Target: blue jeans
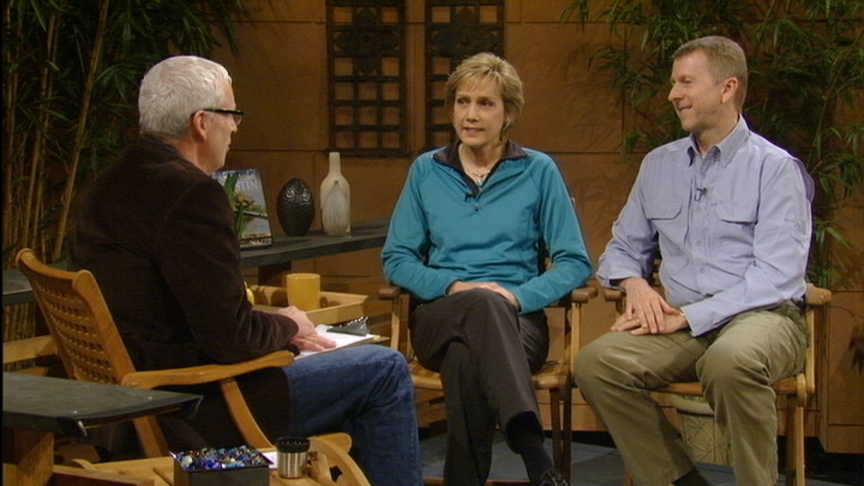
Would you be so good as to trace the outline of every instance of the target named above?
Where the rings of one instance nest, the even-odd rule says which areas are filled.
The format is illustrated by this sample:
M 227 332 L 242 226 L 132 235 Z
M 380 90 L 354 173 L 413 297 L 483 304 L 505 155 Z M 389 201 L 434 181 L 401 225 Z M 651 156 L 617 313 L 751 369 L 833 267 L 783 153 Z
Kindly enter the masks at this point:
M 285 368 L 292 392 L 292 434 L 306 436 L 336 432 L 347 432 L 353 439 L 351 454 L 364 472 L 373 486 L 419 486 L 423 485 L 413 387 L 404 357 L 398 352 L 384 346 L 362 345 L 305 357 Z

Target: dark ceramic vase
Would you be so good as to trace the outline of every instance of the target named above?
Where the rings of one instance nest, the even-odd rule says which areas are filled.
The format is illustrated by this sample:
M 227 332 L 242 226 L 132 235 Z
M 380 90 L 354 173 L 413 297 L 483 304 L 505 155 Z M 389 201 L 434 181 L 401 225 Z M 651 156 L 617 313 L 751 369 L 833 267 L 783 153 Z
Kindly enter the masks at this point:
M 306 234 L 311 226 L 315 215 L 315 206 L 313 193 L 307 184 L 300 179 L 293 178 L 280 189 L 277 201 L 277 213 L 279 222 L 285 234 L 289 236 L 302 236 Z

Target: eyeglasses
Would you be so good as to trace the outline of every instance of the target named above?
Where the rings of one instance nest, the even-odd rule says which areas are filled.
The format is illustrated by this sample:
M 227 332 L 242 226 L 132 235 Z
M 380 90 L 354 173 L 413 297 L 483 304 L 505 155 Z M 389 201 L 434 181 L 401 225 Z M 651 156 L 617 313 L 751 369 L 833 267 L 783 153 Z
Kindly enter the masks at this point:
M 231 115 L 235 124 L 235 126 L 239 126 L 242 120 L 244 114 L 243 110 L 235 109 L 207 108 L 201 110 L 214 113 Z

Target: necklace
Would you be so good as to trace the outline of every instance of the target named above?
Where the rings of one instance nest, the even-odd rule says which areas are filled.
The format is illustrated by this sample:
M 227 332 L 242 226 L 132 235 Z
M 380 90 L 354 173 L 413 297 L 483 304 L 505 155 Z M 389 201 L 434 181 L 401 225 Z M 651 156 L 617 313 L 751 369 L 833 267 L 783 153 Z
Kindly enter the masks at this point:
M 482 171 L 474 171 L 468 168 L 468 166 L 465 161 L 467 160 L 463 152 L 464 145 L 460 145 L 459 148 L 460 161 L 464 171 L 474 180 L 478 187 L 482 187 L 485 182 L 488 175 L 489 175 L 490 171 L 489 169 Z
M 466 169 L 466 172 L 475 179 L 475 181 L 478 187 L 482 187 L 489 173 L 488 171 L 484 173 L 478 173 L 470 171 Z

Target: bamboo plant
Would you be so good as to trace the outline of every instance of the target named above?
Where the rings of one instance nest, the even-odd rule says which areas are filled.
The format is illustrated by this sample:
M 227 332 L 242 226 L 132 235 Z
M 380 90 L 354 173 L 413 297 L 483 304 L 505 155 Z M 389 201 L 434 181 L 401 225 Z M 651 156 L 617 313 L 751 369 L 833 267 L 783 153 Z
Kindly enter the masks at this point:
M 61 260 L 78 188 L 116 158 L 120 150 L 137 136 L 136 94 L 139 80 L 148 67 L 169 55 L 182 53 L 206 56 L 219 38 L 226 39 L 233 50 L 233 20 L 243 13 L 242 0 L 210 0 L 188 1 L 166 0 L 8 0 L 3 7 L 3 160 L 3 260 L 5 269 L 20 248 L 31 247 L 48 263 Z M 33 323 L 31 306 L 4 306 L 4 341 L 33 335 Z
M 11 0 L 4 5 L 3 74 L 3 217 L 3 251 L 5 264 L 23 246 L 33 247 L 45 260 L 53 262 L 62 258 L 64 240 L 70 224 L 70 213 L 79 183 L 91 177 L 116 156 L 119 150 L 135 136 L 137 121 L 136 101 L 137 83 L 147 68 L 164 57 L 178 53 L 206 55 L 217 42 L 215 32 L 220 31 L 229 42 L 233 39 L 232 16 L 242 13 L 241 0 L 212 0 L 193 2 L 162 0 Z
M 562 21 L 601 22 L 609 25 L 610 39 L 608 45 L 594 54 L 590 61 L 612 74 L 622 100 L 632 117 L 631 129 L 625 133 L 621 146 L 624 154 L 640 153 L 685 135 L 666 99 L 674 49 L 689 40 L 706 35 L 723 35 L 738 41 L 746 51 L 751 75 L 744 115 L 754 130 L 779 144 L 803 161 L 817 185 L 813 246 L 808 270 L 810 280 L 818 285 L 831 288 L 844 285 L 829 252 L 832 244 L 849 244 L 832 217 L 833 212 L 852 191 L 861 190 L 864 176 L 864 124 L 860 123 L 861 100 L 864 95 L 864 3 L 860 0 L 611 0 L 607 2 L 573 0 L 562 14 Z M 592 5 L 604 5 L 603 11 L 591 11 Z

